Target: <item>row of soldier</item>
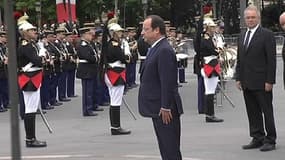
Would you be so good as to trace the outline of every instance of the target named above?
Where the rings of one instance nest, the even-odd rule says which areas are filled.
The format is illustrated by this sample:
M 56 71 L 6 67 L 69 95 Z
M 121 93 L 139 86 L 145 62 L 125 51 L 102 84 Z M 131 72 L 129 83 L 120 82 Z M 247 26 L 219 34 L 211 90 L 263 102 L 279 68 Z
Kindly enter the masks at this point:
M 35 116 L 40 105 L 43 110 L 49 110 L 71 100 L 70 98 L 77 97 L 75 93 L 75 77 L 81 79 L 82 89 L 82 112 L 83 116 L 94 116 L 98 115 L 95 111 L 102 111 L 103 109 L 98 107 L 104 105 L 110 105 L 110 111 L 111 135 L 130 134 L 130 131 L 121 128 L 120 119 L 120 107 L 122 103 L 123 94 L 129 89 L 137 87 L 136 80 L 136 65 L 139 58 L 143 64 L 149 45 L 144 42 L 142 36 L 136 41 L 136 28 L 132 27 L 126 28 L 128 35 L 123 35 L 125 30 L 112 19 L 105 25 L 105 28 L 95 28 L 93 23 L 85 23 L 83 27 L 78 30 L 80 37 L 62 26 L 54 30 L 44 29 L 38 36 L 36 28 L 27 21 L 28 16 L 23 16 L 18 21 L 18 29 L 21 36 L 17 53 L 18 61 L 18 77 L 20 93 L 20 106 L 21 116 L 24 121 L 26 134 L 26 147 L 46 147 L 46 142 L 37 140 L 35 134 Z M 3 64 L 3 69 L 5 78 L 1 78 L 1 82 L 4 92 L 1 87 L 1 111 L 7 111 L 8 103 L 8 96 L 7 65 L 8 61 L 6 49 L 6 34 L 3 30 L 0 35 L 1 53 L 1 64 Z M 104 41 L 103 31 L 106 36 Z M 175 44 L 172 48 L 176 49 Z M 186 82 L 185 79 L 180 82 Z M 170 27 L 169 31 L 173 31 Z

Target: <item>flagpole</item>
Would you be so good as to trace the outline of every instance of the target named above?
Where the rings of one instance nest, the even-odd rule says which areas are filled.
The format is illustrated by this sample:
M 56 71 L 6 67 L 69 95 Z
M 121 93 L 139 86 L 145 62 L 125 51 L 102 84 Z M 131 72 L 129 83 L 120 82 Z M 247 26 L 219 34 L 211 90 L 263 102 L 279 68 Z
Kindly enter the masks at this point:
M 70 0 L 68 0 L 68 13 L 69 23 L 68 23 L 71 28 L 72 26 L 72 17 L 71 8 L 71 4 Z

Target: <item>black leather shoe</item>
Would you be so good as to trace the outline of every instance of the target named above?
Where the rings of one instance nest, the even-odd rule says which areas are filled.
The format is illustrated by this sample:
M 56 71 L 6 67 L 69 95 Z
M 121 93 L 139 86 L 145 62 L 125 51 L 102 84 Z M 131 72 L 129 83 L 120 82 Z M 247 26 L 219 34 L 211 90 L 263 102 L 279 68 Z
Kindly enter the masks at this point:
M 253 149 L 261 147 L 263 144 L 261 141 L 251 141 L 249 144 L 241 146 L 243 147 L 241 148 L 245 150 L 248 149 Z
M 50 105 L 55 106 L 59 106 L 63 104 L 64 103 L 58 102 L 54 102 L 56 103 Z
M 216 116 L 212 116 L 210 117 L 206 117 L 206 122 L 215 122 L 213 123 L 218 122 L 216 123 L 221 122 L 222 122 L 225 120 L 215 117 Z
M 49 105 L 41 108 L 44 110 L 49 110 L 54 109 L 54 107 Z
M 62 99 L 59 99 L 59 101 L 66 102 L 71 101 L 71 99 L 64 98 L 60 98 Z
M 0 108 L 0 112 L 6 112 L 8 110 L 5 108 Z
M 138 84 L 133 84 L 132 83 L 131 88 L 135 88 L 139 86 Z
M 86 114 L 83 114 L 83 116 L 97 116 L 99 114 L 92 112 L 90 112 Z
M 114 129 L 116 128 L 111 128 L 111 134 L 114 135 L 126 135 L 132 133 L 130 132 L 132 131 L 123 129 L 120 127 L 118 128 Z
M 73 98 L 78 97 L 78 95 L 72 95 L 70 96 L 67 97 Z
M 32 147 L 30 148 L 35 147 L 33 148 L 40 147 L 46 147 L 47 145 L 48 144 L 44 141 L 40 141 L 36 139 L 30 139 L 32 140 L 27 139 L 26 142 L 26 147 Z
M 98 108 L 93 109 L 93 111 L 104 111 L 104 109 L 102 108 L 96 107 Z
M 262 152 L 275 150 L 276 148 L 275 144 L 272 144 L 267 143 L 263 144 L 260 148 L 260 152 L 261 150 Z
M 102 106 L 109 106 L 111 104 L 108 102 L 102 102 L 104 103 L 98 105 Z

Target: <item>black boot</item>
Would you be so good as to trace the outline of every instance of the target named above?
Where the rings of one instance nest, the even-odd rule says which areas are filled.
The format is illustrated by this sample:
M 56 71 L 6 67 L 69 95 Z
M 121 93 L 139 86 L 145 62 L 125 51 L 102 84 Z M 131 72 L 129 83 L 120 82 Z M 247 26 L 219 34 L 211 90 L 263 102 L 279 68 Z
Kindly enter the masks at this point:
M 110 114 L 111 131 L 111 134 L 114 135 L 121 135 L 130 134 L 131 132 L 132 131 L 126 130 L 121 128 L 120 123 L 120 106 L 110 106 L 109 114 Z
M 205 117 L 206 122 L 222 122 L 225 120 L 215 117 L 214 114 L 215 116 L 214 109 L 214 94 L 208 94 L 210 95 L 205 95 L 205 101 L 206 101 L 205 105 L 205 109 L 206 119 Z
M 31 113 L 29 114 L 25 114 L 24 119 L 24 123 L 26 135 L 26 147 L 45 147 L 47 146 L 46 142 L 39 141 L 36 139 L 35 132 L 35 113 Z
M 26 147 L 33 148 L 42 147 L 46 147 L 47 145 L 48 144 L 44 141 L 40 141 L 34 138 L 32 139 L 26 139 Z

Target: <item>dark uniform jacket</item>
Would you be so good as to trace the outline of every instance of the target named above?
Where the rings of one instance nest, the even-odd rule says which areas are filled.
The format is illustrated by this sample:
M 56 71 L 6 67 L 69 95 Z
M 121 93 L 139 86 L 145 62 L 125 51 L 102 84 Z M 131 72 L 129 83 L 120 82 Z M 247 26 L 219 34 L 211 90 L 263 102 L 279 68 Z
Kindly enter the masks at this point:
M 76 68 L 76 61 L 77 57 L 73 44 L 71 44 L 68 42 L 67 42 L 63 45 L 65 45 L 66 51 L 68 55 L 67 54 L 66 66 L 66 70 L 75 70 Z
M 242 32 L 239 37 L 238 48 L 238 53 L 236 71 L 236 80 L 241 82 L 242 88 L 247 88 L 253 90 L 264 90 L 265 84 L 266 82 L 271 84 L 275 84 L 276 68 L 276 43 L 275 38 L 272 32 L 267 29 L 263 28 L 259 26 L 252 37 L 248 45 L 247 50 L 244 46 L 244 41 L 246 32 Z
M 81 40 L 80 44 L 77 49 L 77 55 L 79 59 L 78 69 L 77 70 L 76 77 L 82 79 L 89 79 L 93 78 L 97 76 L 98 62 L 97 54 L 91 43 L 84 40 Z M 79 62 L 81 61 L 87 61 L 85 62 Z
M 19 80 L 20 88 L 25 91 L 35 91 L 38 89 L 39 85 L 41 82 L 42 77 L 38 77 L 41 76 L 42 76 L 42 74 L 38 74 L 43 70 L 39 70 L 31 72 L 27 72 L 23 70 L 23 67 L 30 63 L 34 64 L 31 66 L 31 68 L 36 67 L 42 67 L 42 57 L 38 56 L 39 50 L 37 47 L 37 44 L 34 42 L 23 39 L 20 43 L 19 46 L 17 53 L 18 69 L 19 78 L 24 75 L 24 76 L 29 77 L 34 77 L 34 80 L 37 79 L 35 82 L 31 79 L 27 81 L 24 79 L 26 78 L 22 79 L 26 82 Z
M 111 82 L 114 86 L 119 85 L 124 85 L 126 81 L 126 77 L 124 74 L 124 76 L 121 74 L 125 72 L 125 67 L 112 67 L 108 64 L 118 61 L 122 64 L 126 64 L 126 63 L 130 62 L 130 56 L 124 54 L 123 50 L 121 47 L 121 43 L 114 39 L 110 39 L 108 43 L 108 51 L 106 56 L 107 74 Z M 113 76 L 117 78 L 110 78 L 112 77 L 110 73 L 113 73 L 119 75 L 118 77 L 117 76 Z
M 212 60 L 207 64 L 203 61 L 203 57 L 212 56 L 218 56 L 219 53 L 217 52 L 216 47 L 211 36 L 209 36 L 206 32 L 202 38 L 201 37 L 200 53 L 200 57 L 202 60 L 203 67 L 205 72 L 208 77 L 214 76 L 218 76 L 220 73 L 220 69 L 219 65 L 218 58 Z M 216 70 L 212 70 L 212 68 L 216 68 Z M 218 68 L 216 67 L 217 65 L 218 67 Z
M 133 38 L 131 39 L 129 39 L 128 42 L 129 44 L 133 44 L 129 46 L 131 47 L 130 48 L 131 56 L 130 63 L 136 63 L 138 59 L 138 49 L 137 48 L 135 49 L 131 49 L 132 45 L 138 42 Z
M 54 45 L 59 49 L 60 53 L 60 63 L 61 71 L 66 71 L 67 69 L 68 64 L 67 63 L 67 52 L 63 43 L 63 42 L 57 39 L 56 41 L 55 39 Z
M 44 46 L 50 54 L 51 55 L 53 60 L 54 60 L 54 71 L 58 73 L 58 72 L 62 72 L 62 63 L 60 59 L 61 55 L 59 54 L 61 54 L 59 49 L 58 49 L 54 43 L 50 42 L 48 42 L 47 45 Z

